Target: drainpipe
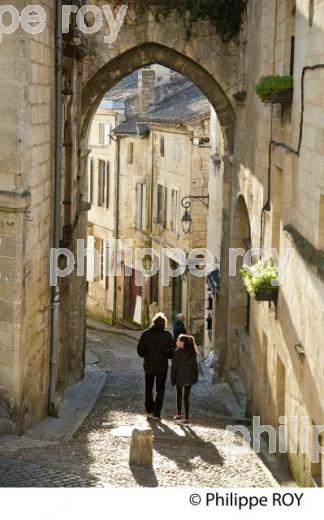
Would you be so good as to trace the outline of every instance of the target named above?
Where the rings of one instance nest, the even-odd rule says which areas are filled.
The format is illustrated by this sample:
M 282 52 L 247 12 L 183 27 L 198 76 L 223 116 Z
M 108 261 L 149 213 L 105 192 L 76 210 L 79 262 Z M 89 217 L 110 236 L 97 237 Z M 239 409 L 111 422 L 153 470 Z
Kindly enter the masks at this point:
M 120 136 L 116 136 L 116 174 L 115 197 L 116 204 L 115 215 L 115 256 L 114 265 L 116 270 L 117 264 L 116 266 L 117 255 L 116 244 L 119 237 L 119 215 L 120 181 Z M 117 300 L 118 282 L 116 272 L 114 274 L 114 296 L 113 319 L 114 324 L 117 319 Z
M 53 230 L 52 247 L 57 250 L 60 246 L 60 241 L 61 221 L 60 217 L 61 209 L 61 176 L 62 170 L 61 166 L 62 156 L 62 61 L 62 0 L 56 0 L 55 23 L 55 62 L 56 66 L 55 75 L 55 153 L 54 201 L 53 204 Z M 59 287 L 52 287 L 51 310 L 51 327 L 50 350 L 49 398 L 48 411 L 48 415 L 57 417 L 58 413 L 56 407 L 56 376 L 57 356 L 58 334 L 59 298 Z

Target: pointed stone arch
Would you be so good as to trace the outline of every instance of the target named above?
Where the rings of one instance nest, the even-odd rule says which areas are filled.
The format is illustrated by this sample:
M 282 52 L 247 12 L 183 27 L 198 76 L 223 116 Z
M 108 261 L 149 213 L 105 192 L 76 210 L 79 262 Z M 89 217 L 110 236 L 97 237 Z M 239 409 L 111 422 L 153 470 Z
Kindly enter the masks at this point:
M 214 107 L 224 132 L 226 147 L 229 151 L 233 151 L 234 143 L 235 113 L 227 95 L 215 78 L 198 63 L 181 53 L 171 48 L 155 43 L 147 43 L 135 47 L 110 60 L 92 76 L 84 86 L 82 96 L 83 136 L 87 133 L 89 124 L 104 94 L 125 77 L 140 68 L 156 63 L 163 65 L 185 76 L 199 87 Z

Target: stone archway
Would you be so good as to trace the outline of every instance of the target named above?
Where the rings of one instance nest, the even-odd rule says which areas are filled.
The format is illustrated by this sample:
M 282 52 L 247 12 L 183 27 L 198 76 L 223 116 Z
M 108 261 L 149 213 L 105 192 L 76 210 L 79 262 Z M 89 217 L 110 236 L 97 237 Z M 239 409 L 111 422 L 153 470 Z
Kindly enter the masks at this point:
M 82 136 L 86 138 L 90 122 L 104 94 L 117 83 L 137 69 L 156 63 L 163 65 L 185 76 L 199 87 L 214 107 L 223 130 L 226 151 L 233 152 L 234 144 L 235 116 L 234 109 L 228 97 L 218 81 L 199 63 L 174 49 L 156 43 L 148 42 L 127 51 L 109 61 L 90 78 L 83 88 L 82 95 Z
M 207 21 L 192 25 L 190 38 L 188 38 L 188 28 L 184 18 L 176 15 L 177 19 L 170 24 L 170 19 L 161 19 L 157 22 L 149 11 L 143 14 L 140 20 L 136 18 L 136 13 L 130 5 L 129 22 L 124 25 L 116 42 L 109 46 L 104 43 L 104 31 L 88 38 L 89 52 L 83 63 L 81 113 L 81 156 L 79 178 L 84 179 L 85 162 L 83 158 L 87 157 L 87 138 L 91 120 L 104 94 L 125 77 L 137 69 L 155 63 L 163 65 L 183 75 L 196 84 L 210 101 L 219 119 L 223 133 L 225 145 L 223 190 L 221 267 L 224 273 L 221 282 L 221 301 L 220 317 L 221 333 L 217 339 L 218 349 L 222 352 L 221 359 L 226 358 L 228 329 L 228 258 L 232 196 L 233 160 L 235 141 L 236 116 L 233 95 L 237 90 L 239 54 L 239 46 L 234 42 L 224 43 L 217 34 L 215 28 Z
M 224 137 L 228 144 L 225 148 L 232 154 L 234 143 L 235 113 L 231 98 L 237 90 L 239 47 L 235 41 L 224 43 L 213 25 L 207 20 L 200 20 L 191 24 L 189 30 L 187 13 L 180 14 L 175 10 L 170 12 L 168 16 L 163 16 L 159 10 L 149 5 L 144 8 L 139 2 L 129 2 L 126 16 L 117 39 L 113 44 L 108 44 L 103 40 L 107 34 L 108 26 L 103 25 L 98 33 L 87 36 L 87 52 L 82 68 L 82 106 L 83 132 L 86 132 L 89 123 L 103 95 L 119 81 L 137 69 L 155 62 L 168 67 L 184 75 L 201 89 L 213 106 L 224 130 Z M 90 0 L 86 4 L 95 4 L 97 8 L 102 9 L 105 0 L 96 1 Z M 121 0 L 113 0 L 109 6 L 118 10 Z
M 174 14 L 171 24 L 168 18 L 156 20 L 148 7 L 139 20 L 136 15 L 136 10 L 131 3 L 126 22 L 123 26 L 118 38 L 113 44 L 104 43 L 105 27 L 97 34 L 86 36 L 86 53 L 79 52 L 79 60 L 75 58 L 78 54 L 72 44 L 66 45 L 64 79 L 67 89 L 66 130 L 70 118 L 73 131 L 70 141 L 68 134 L 65 148 L 64 183 L 69 183 L 66 198 L 72 205 L 70 221 L 64 222 L 66 231 L 66 244 L 75 255 L 78 239 L 86 236 L 86 171 L 88 152 L 88 132 L 92 118 L 104 94 L 125 77 L 140 68 L 156 63 L 166 66 L 185 76 L 199 87 L 214 107 L 222 127 L 225 142 L 222 238 L 223 242 L 221 263 L 224 267 L 224 274 L 228 263 L 228 252 L 231 197 L 231 190 L 236 119 L 233 95 L 237 90 L 237 67 L 239 60 L 239 48 L 235 42 L 224 43 L 217 34 L 214 26 L 206 21 L 192 24 L 190 37 L 185 17 Z M 83 278 L 71 277 L 65 282 L 66 290 L 62 289 L 61 317 L 66 309 L 69 317 L 68 363 L 71 371 L 78 378 L 84 364 L 84 347 L 81 353 L 80 345 L 85 343 L 85 304 L 86 284 Z M 221 320 L 224 339 L 227 331 L 227 291 L 228 277 L 224 276 L 222 282 L 222 293 L 226 310 Z M 95 2 L 89 1 L 101 9 L 104 1 Z M 72 302 L 71 294 L 79 297 Z

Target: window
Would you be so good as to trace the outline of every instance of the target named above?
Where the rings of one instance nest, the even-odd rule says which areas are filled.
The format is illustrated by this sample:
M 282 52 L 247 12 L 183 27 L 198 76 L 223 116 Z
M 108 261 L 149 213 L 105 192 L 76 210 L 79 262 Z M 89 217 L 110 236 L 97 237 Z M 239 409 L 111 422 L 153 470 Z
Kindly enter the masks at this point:
M 105 190 L 106 194 L 105 207 L 108 208 L 109 208 L 110 200 L 110 164 L 107 160 L 106 165 L 106 183 Z
M 99 160 L 98 163 L 98 206 L 107 208 L 109 207 L 110 189 L 110 179 L 109 170 L 110 166 L 108 161 L 107 164 L 105 161 Z
M 167 227 L 168 211 L 168 191 L 166 187 L 164 190 L 164 199 L 163 216 L 163 227 L 165 228 Z
M 164 212 L 164 203 L 165 199 L 164 196 L 164 188 L 162 185 L 158 184 L 156 188 L 156 207 L 155 222 L 158 224 L 163 224 Z
M 309 26 L 312 27 L 314 19 L 314 18 L 315 0 L 309 0 Z
M 128 164 L 133 164 L 134 158 L 134 143 L 130 142 L 131 143 L 128 143 L 127 161 Z
M 171 231 L 177 232 L 178 230 L 178 200 L 179 196 L 178 195 L 178 191 L 177 191 L 173 189 L 171 192 L 171 208 L 170 223 L 170 227 Z
M 146 230 L 147 221 L 146 204 L 146 186 L 143 184 L 137 184 L 136 187 L 136 229 L 144 231 Z
M 158 184 L 156 188 L 155 197 L 155 219 L 154 219 L 156 224 L 160 224 L 164 227 L 168 226 L 167 225 L 167 189 L 162 185 Z
M 285 25 L 286 23 L 285 32 L 285 74 L 293 75 L 294 69 L 295 45 L 295 35 L 296 13 L 296 0 L 287 0 L 286 5 L 286 14 Z
M 99 126 L 99 144 L 105 146 L 106 146 L 110 145 L 111 139 L 110 135 L 111 131 L 111 125 L 107 123 L 100 123 Z
M 156 273 L 155 275 L 151 277 L 150 288 L 150 303 L 158 303 L 159 301 L 159 273 Z
M 291 36 L 290 53 L 290 75 L 293 76 L 294 72 L 295 53 L 295 35 Z
M 318 246 L 320 250 L 324 251 L 324 195 L 320 195 L 320 202 L 319 221 L 319 242 Z
M 160 153 L 161 157 L 164 157 L 165 155 L 165 139 L 162 135 L 160 138 Z
M 95 162 L 93 158 L 90 158 L 89 164 L 89 168 L 88 187 L 88 202 L 90 203 L 94 203 L 94 166 Z
M 106 289 L 108 289 L 108 276 L 109 256 L 109 245 L 108 241 L 104 240 L 100 240 L 100 282 L 102 286 Z

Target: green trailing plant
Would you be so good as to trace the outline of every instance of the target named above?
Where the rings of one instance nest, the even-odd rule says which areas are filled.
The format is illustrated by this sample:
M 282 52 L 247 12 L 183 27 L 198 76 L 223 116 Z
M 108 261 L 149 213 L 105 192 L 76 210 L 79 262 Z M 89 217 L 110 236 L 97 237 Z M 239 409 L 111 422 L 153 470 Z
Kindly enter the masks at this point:
M 261 293 L 270 296 L 278 291 L 278 286 L 272 285 L 274 281 L 278 280 L 279 274 L 278 269 L 273 260 L 271 259 L 267 261 L 261 260 L 256 264 L 252 266 L 244 265 L 240 272 L 243 281 L 249 294 L 256 296 Z
M 215 28 L 217 32 L 224 42 L 228 42 L 238 35 L 241 27 L 243 14 L 246 2 L 245 0 L 150 0 L 146 1 L 142 0 L 128 0 L 128 5 L 135 4 L 135 8 L 143 11 L 153 9 L 157 20 L 170 16 L 172 12 L 176 12 L 185 18 L 191 28 L 192 23 L 201 20 L 209 21 Z
M 259 82 L 256 86 L 256 92 L 263 102 L 267 102 L 271 94 L 275 92 L 280 92 L 280 91 L 293 89 L 293 76 L 268 75 L 261 78 Z

